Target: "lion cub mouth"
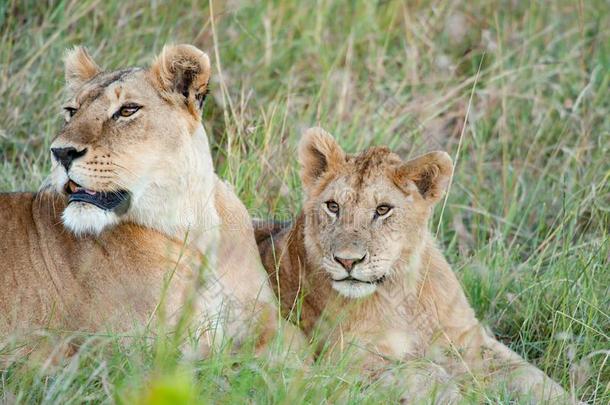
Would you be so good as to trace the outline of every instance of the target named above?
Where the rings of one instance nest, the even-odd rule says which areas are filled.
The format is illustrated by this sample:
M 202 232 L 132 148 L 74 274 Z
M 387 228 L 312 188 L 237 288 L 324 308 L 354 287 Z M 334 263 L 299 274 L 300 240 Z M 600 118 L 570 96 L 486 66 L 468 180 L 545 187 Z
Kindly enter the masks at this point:
M 332 280 L 335 282 L 350 282 L 354 284 L 358 283 L 373 284 L 373 285 L 380 284 L 384 282 L 386 277 L 385 275 L 382 276 L 376 279 L 368 281 L 359 279 L 349 276 L 346 277 L 342 279 L 336 280 Z
M 68 195 L 68 204 L 75 202 L 78 202 L 90 204 L 104 210 L 111 211 L 118 215 L 124 214 L 129 209 L 131 198 L 131 194 L 125 190 L 111 191 L 113 192 L 96 191 L 84 188 L 72 180 L 69 180 L 64 187 L 65 191 Z

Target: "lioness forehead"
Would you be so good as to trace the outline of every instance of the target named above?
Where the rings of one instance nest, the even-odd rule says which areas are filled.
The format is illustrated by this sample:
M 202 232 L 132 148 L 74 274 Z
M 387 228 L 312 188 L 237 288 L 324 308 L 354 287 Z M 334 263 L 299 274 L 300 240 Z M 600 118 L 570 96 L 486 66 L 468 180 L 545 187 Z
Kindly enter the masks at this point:
M 86 83 L 76 97 L 77 103 L 84 104 L 93 101 L 101 96 L 107 88 L 116 83 L 125 82 L 140 78 L 143 69 L 135 67 L 108 72 L 101 72 Z

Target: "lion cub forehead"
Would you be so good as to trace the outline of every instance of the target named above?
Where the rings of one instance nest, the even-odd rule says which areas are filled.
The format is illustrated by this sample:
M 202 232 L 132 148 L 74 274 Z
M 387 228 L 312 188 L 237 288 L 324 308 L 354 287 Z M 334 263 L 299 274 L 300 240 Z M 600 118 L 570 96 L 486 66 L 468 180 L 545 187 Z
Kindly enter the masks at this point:
M 329 193 L 328 197 L 333 197 L 340 203 L 355 202 L 367 205 L 381 201 L 391 197 L 399 197 L 401 192 L 394 183 L 392 177 L 393 171 L 402 164 L 401 159 L 385 147 L 373 147 L 359 154 L 346 156 L 346 165 L 343 165 L 328 188 Z
M 364 178 L 370 175 L 375 175 L 396 167 L 401 164 L 401 159 L 387 147 L 372 147 L 358 154 L 347 156 L 347 168 L 349 172 L 361 178 Z
M 401 164 L 401 159 L 387 147 L 372 147 L 359 154 L 347 156 L 346 163 L 344 170 L 345 177 L 351 184 L 351 186 L 358 190 L 368 186 L 373 183 L 377 183 L 380 179 L 387 178 L 389 174 Z

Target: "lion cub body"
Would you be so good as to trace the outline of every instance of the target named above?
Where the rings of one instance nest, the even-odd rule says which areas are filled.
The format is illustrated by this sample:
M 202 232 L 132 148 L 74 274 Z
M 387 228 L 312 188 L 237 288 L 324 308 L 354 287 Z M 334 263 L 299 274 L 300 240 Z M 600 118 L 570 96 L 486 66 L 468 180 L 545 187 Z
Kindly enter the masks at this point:
M 452 162 L 446 153 L 434 152 L 404 163 L 387 148 L 372 148 L 357 155 L 346 155 L 329 134 L 320 129 L 310 129 L 304 136 L 299 147 L 302 179 L 305 195 L 302 212 L 293 224 L 274 227 L 255 223 L 257 241 L 263 262 L 281 303 L 283 315 L 298 323 L 307 335 L 324 345 L 326 356 L 349 349 L 363 363 L 365 368 L 377 375 L 395 362 L 413 366 L 397 379 L 403 381 L 407 399 L 425 398 L 437 383 L 446 395 L 436 398 L 442 403 L 458 399 L 454 377 L 474 376 L 481 382 L 490 380 L 517 392 L 546 399 L 563 395 L 563 390 L 543 373 L 489 335 L 478 321 L 456 277 L 437 246 L 427 226 L 435 202 L 440 199 L 452 173 Z M 421 361 L 430 366 L 421 368 Z
M 343 296 L 332 289 L 327 276 L 308 259 L 304 241 L 305 217 L 300 215 L 291 228 L 282 229 L 266 237 L 265 233 L 257 232 L 263 264 L 268 271 L 285 317 L 294 318 L 298 312 L 297 321 L 307 335 L 320 334 L 320 341 L 340 349 L 346 349 L 348 342 L 365 344 L 367 352 L 377 354 L 366 359 L 372 366 L 383 363 L 382 356 L 397 359 L 411 359 L 424 356 L 437 344 L 441 346 L 447 343 L 447 339 L 454 330 L 467 329 L 478 324 L 473 311 L 466 301 L 458 282 L 432 241 L 427 243 L 418 260 L 430 262 L 429 271 L 425 280 L 420 280 L 414 285 L 398 284 L 390 285 L 366 299 L 353 299 Z M 446 315 L 442 318 L 454 317 L 452 328 L 446 331 L 447 335 L 439 334 L 438 312 Z M 452 297 L 440 291 L 453 291 Z

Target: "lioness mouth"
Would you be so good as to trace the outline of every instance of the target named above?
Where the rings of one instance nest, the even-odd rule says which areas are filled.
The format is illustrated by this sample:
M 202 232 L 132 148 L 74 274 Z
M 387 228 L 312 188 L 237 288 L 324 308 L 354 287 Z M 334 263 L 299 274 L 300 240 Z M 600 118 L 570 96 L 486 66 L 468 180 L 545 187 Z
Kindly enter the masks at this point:
M 120 215 L 124 214 L 128 209 L 130 204 L 131 196 L 129 192 L 125 190 L 121 190 L 109 192 L 97 191 L 90 190 L 82 187 L 70 179 L 65 187 L 65 191 L 69 195 L 68 200 L 69 204 L 73 202 L 81 202 L 91 204 L 101 209 L 114 212 L 115 214 Z
M 385 279 L 387 277 L 384 275 L 374 280 L 366 281 L 367 280 L 362 280 L 349 276 L 339 280 L 334 280 L 332 281 L 339 282 L 343 282 L 347 281 L 355 283 L 377 284 L 378 284 L 382 283 Z

